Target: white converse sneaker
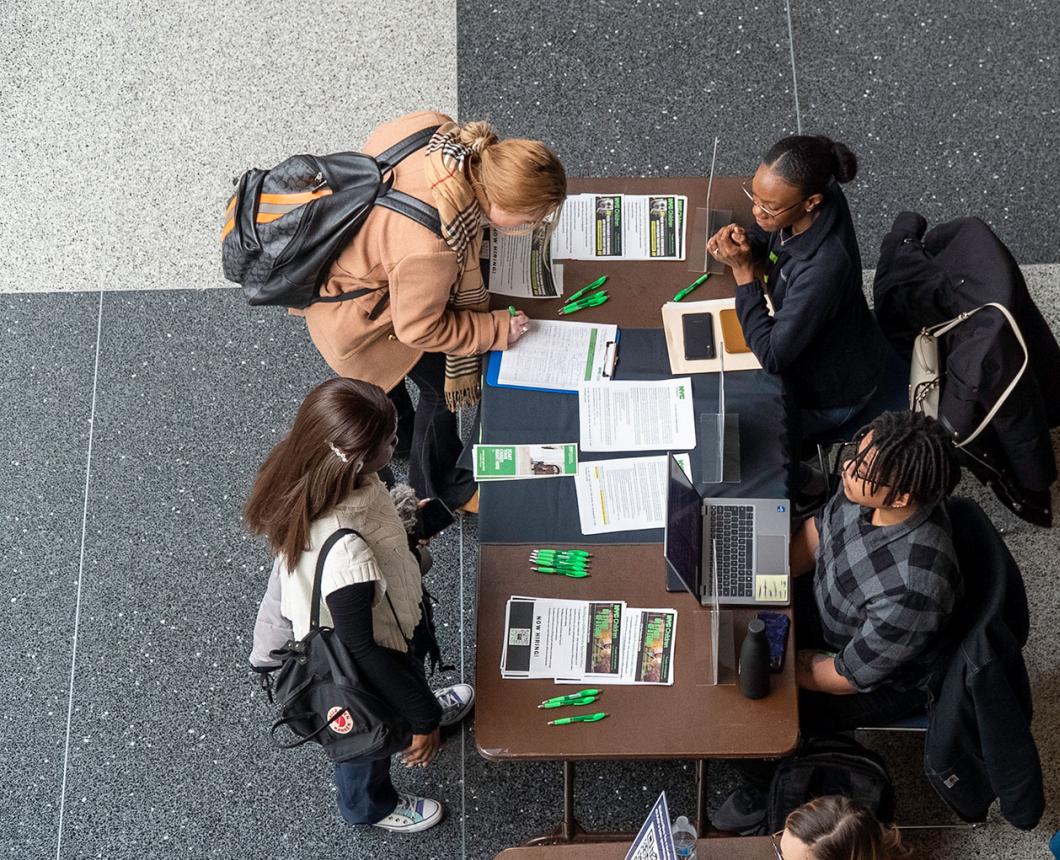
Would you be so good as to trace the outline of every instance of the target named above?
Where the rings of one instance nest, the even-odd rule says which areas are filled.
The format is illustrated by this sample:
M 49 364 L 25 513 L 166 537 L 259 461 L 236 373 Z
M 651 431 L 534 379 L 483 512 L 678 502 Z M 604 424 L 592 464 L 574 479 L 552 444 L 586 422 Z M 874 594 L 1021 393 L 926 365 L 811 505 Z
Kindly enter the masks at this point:
M 468 713 L 473 706 L 475 695 L 473 686 L 466 684 L 457 684 L 434 691 L 435 696 L 443 709 L 443 713 L 440 723 L 440 727 L 448 727 L 461 721 Z
M 374 826 L 388 831 L 400 833 L 413 833 L 426 830 L 441 822 L 444 816 L 444 807 L 436 800 L 399 793 L 398 803 L 393 812 L 380 821 L 375 823 Z

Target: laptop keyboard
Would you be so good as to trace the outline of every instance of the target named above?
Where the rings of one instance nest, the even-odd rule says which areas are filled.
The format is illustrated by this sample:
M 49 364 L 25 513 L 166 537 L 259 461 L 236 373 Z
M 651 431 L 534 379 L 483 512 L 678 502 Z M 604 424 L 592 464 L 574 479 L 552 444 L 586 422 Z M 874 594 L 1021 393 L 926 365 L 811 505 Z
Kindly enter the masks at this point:
M 709 505 L 711 535 L 716 547 L 718 574 L 718 597 L 753 597 L 754 506 L 750 505 Z M 708 583 L 708 592 L 712 586 Z

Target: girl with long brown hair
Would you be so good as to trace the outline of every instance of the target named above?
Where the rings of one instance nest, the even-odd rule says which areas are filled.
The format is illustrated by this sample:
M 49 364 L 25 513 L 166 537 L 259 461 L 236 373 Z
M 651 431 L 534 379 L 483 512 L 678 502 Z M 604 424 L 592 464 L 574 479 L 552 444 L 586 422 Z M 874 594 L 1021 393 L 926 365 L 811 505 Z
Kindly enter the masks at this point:
M 361 381 L 337 378 L 315 387 L 303 401 L 290 433 L 274 447 L 261 467 L 244 514 L 250 530 L 265 537 L 278 559 L 281 615 L 290 622 L 295 640 L 308 633 L 317 553 L 330 535 L 344 527 L 359 533 L 343 537 L 327 555 L 323 574 L 320 624 L 331 627 L 349 651 L 369 684 L 412 726 L 412 737 L 402 757 L 406 766 L 428 766 L 440 750 L 439 727 L 457 722 L 469 711 L 474 695 L 471 686 L 461 684 L 432 693 L 424 676 L 423 659 L 435 639 L 423 606 L 422 572 L 392 498 L 376 473 L 390 462 L 396 440 L 397 417 L 394 405 L 380 387 Z M 339 808 L 350 824 L 372 824 L 395 832 L 414 832 L 427 829 L 443 819 L 442 805 L 435 800 L 398 793 L 390 780 L 390 759 L 344 762 L 335 765 Z

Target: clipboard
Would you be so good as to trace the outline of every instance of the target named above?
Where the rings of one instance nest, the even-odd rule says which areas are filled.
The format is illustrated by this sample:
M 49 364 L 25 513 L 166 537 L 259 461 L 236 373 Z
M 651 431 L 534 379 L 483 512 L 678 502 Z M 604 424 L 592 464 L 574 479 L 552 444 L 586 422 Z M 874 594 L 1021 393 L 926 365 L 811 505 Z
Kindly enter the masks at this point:
M 504 352 L 499 350 L 489 352 L 485 373 L 485 382 L 494 388 L 501 388 L 564 394 L 577 394 L 577 388 L 554 388 L 521 384 L 499 383 L 499 375 Z M 612 378 L 618 358 L 618 348 L 621 335 L 621 330 L 617 328 L 614 340 L 606 343 L 604 366 L 602 373 L 603 378 L 608 379 Z

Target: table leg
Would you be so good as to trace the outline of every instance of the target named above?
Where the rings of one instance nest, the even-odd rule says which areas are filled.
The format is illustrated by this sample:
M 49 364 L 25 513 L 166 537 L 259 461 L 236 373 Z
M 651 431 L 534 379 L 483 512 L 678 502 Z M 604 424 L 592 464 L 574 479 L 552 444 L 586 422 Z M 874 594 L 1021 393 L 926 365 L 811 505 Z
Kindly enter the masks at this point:
M 708 787 L 707 766 L 707 760 L 696 760 L 696 799 L 695 803 L 696 815 L 695 819 L 698 837 L 703 837 L 708 835 L 714 830 L 706 813 L 706 799 Z

